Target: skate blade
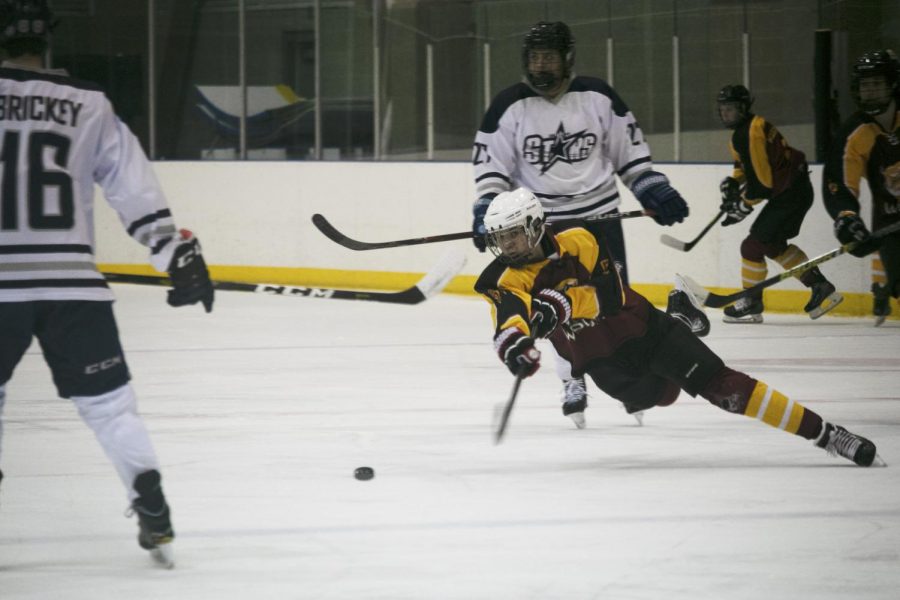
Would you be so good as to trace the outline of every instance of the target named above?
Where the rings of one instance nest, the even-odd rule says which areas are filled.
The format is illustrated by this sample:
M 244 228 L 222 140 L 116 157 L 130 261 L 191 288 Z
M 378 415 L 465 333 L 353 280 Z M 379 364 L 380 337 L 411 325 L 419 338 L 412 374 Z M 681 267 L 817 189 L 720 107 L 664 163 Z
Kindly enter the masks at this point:
M 811 319 L 815 320 L 827 313 L 840 304 L 844 299 L 842 295 L 836 292 L 826 298 L 820 306 L 808 312 Z
M 174 551 L 171 543 L 165 543 L 157 546 L 149 551 L 152 558 L 159 565 L 167 569 L 173 569 L 175 566 L 175 562 Z
M 738 318 L 736 317 L 731 317 L 727 315 L 723 316 L 723 323 L 748 324 L 758 324 L 763 323 L 763 316 L 760 314 L 757 315 L 750 315 L 743 317 Z
M 871 467 L 886 467 L 888 466 L 886 462 L 881 456 L 876 453 L 876 455 Z
M 884 323 L 886 319 L 886 315 L 879 315 L 875 317 L 874 325 L 875 327 L 879 327 Z
M 644 411 L 637 411 L 639 412 L 631 413 L 631 414 L 635 419 L 639 427 L 643 427 Z
M 584 413 L 569 413 L 568 417 L 572 419 L 573 422 L 578 429 L 584 429 L 586 426 L 586 421 Z

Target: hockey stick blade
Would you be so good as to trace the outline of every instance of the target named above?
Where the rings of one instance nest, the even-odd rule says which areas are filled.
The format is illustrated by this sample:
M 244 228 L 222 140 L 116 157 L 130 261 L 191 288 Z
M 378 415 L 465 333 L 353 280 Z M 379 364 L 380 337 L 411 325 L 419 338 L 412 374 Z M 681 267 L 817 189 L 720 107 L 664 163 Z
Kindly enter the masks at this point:
M 524 378 L 524 374 L 527 367 L 523 365 L 519 370 L 516 375 L 510 396 L 503 409 L 497 429 L 495 433 L 495 444 L 500 444 L 505 433 L 513 407 L 516 401 L 521 383 Z
M 400 247 L 466 239 L 472 239 L 473 233 L 469 231 L 382 242 L 366 242 L 353 239 L 340 232 L 322 215 L 317 213 L 312 216 L 312 222 L 320 232 L 333 241 L 349 249 L 360 251 Z M 653 215 L 650 211 L 637 210 L 621 213 L 615 213 L 604 215 L 600 215 L 586 219 L 590 221 L 607 220 L 616 220 Z
M 360 300 L 412 305 L 420 303 L 441 291 L 462 267 L 465 261 L 461 254 L 448 254 L 414 286 L 398 292 L 379 292 L 293 286 L 277 284 L 258 284 L 230 281 L 212 280 L 214 289 L 224 291 L 240 291 L 282 296 L 352 300 Z M 103 272 L 103 276 L 110 282 L 172 287 L 168 277 Z
M 683 242 L 667 234 L 661 235 L 660 240 L 663 244 L 678 250 L 686 252 L 690 251 L 706 234 L 714 225 L 718 223 L 719 219 L 724 215 L 724 211 L 720 210 L 713 220 L 708 223 L 704 228 L 694 239 L 689 242 Z
M 713 308 L 721 308 L 729 305 L 740 299 L 757 293 L 782 281 L 805 272 L 819 265 L 854 249 L 860 242 L 853 242 L 839 247 L 758 283 L 753 286 L 731 294 L 720 295 L 710 291 L 689 277 L 683 275 L 679 275 L 699 302 L 706 306 Z M 900 230 L 900 221 L 873 232 L 872 237 L 877 239 Z

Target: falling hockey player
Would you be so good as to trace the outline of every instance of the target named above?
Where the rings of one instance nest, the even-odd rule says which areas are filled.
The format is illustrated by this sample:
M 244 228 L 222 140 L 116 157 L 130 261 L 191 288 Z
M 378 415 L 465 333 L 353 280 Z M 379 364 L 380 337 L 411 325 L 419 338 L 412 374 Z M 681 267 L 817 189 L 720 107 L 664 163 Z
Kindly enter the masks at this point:
M 693 396 L 699 395 L 727 412 L 745 415 L 814 442 L 819 447 L 866 467 L 876 461 L 876 447 L 872 442 L 831 423 L 763 382 L 730 368 L 678 319 L 655 308 L 648 300 L 623 283 L 612 263 L 604 238 L 586 230 L 579 221 L 545 224 L 541 204 L 530 191 L 521 188 L 495 196 L 484 217 L 487 246 L 497 257 L 480 275 L 475 289 L 490 302 L 495 325 L 494 348 L 512 373 L 530 377 L 539 367 L 541 355 L 535 347 L 535 338 L 548 338 L 558 352 L 572 363 L 575 374 L 590 376 L 602 391 L 623 403 L 630 412 L 673 404 L 682 390 Z
M 766 258 L 776 261 L 783 269 L 789 269 L 809 260 L 803 249 L 787 241 L 798 235 L 805 216 L 813 203 L 814 193 L 805 156 L 802 152 L 789 146 L 778 130 L 763 118 L 750 112 L 753 100 L 748 89 L 742 85 L 726 85 L 719 92 L 717 98 L 719 116 L 723 125 L 733 131 L 729 147 L 734 161 L 734 172 L 720 183 L 722 202 L 720 209 L 728 215 L 721 225 L 726 226 L 738 223 L 750 215 L 755 205 L 767 200 L 740 246 L 742 283 L 744 288 L 751 287 L 767 278 Z M 797 277 L 812 292 L 804 310 L 814 320 L 837 306 L 844 299 L 816 266 Z M 762 323 L 764 306 L 761 293 L 741 299 L 724 310 L 724 322 L 729 323 Z
M 521 50 L 523 80 L 499 92 L 487 110 L 474 140 L 473 169 L 477 199 L 473 206 L 473 243 L 483 252 L 485 248 L 482 218 L 492 197 L 520 186 L 531 189 L 542 203 L 548 220 L 587 219 L 585 227 L 604 236 L 627 284 L 628 275 L 623 228 L 620 220 L 594 220 L 590 218 L 616 214 L 621 201 L 617 179 L 634 193 L 635 197 L 660 225 L 669 226 L 682 222 L 689 214 L 688 204 L 664 174 L 654 169 L 650 148 L 634 114 L 615 90 L 604 80 L 575 73 L 576 42 L 567 23 L 541 21 L 532 26 L 525 36 Z M 588 398 L 584 379 L 572 375 L 568 363 L 555 356 L 557 374 L 562 381 L 562 412 L 583 428 Z M 709 331 L 700 327 L 695 333 L 702 336 Z M 674 292 L 683 301 L 684 293 Z
M 158 460 L 138 410 L 112 309 L 113 295 L 94 263 L 93 184 L 98 183 L 130 234 L 151 250 L 151 262 L 159 271 L 167 271 L 174 288 L 167 293 L 170 306 L 183 306 L 201 302 L 209 313 L 215 295 L 197 239 L 177 232 L 165 198 L 138 141 L 114 113 L 108 98 L 95 86 L 42 67 L 53 18 L 45 0 L 0 0 L 0 44 L 9 57 L 0 68 L 0 97 L 5 101 L 0 130 L 3 191 L 0 219 L 0 412 L 4 402 L 6 384 L 33 339 L 37 337 L 60 396 L 71 400 L 116 469 L 139 522 L 138 542 L 166 567 L 173 566 L 171 513 L 162 489 Z

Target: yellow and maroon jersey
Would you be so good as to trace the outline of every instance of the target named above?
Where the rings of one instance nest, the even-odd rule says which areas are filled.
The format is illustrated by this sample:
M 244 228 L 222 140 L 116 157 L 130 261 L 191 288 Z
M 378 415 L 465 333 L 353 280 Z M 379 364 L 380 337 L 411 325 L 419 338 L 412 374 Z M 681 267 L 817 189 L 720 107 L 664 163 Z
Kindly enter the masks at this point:
M 734 170 L 733 177 L 745 185 L 744 196 L 750 205 L 775 197 L 787 190 L 798 176 L 804 176 L 806 172 L 806 160 L 803 152 L 791 147 L 776 127 L 758 115 L 754 115 L 734 130 L 730 144 L 730 149 L 734 162 Z
M 519 267 L 513 267 L 495 260 L 483 271 L 475 285 L 475 290 L 486 298 L 491 305 L 495 339 L 511 326 L 530 336 L 531 294 L 543 289 L 554 289 L 565 294 L 572 304 L 571 320 L 556 330 L 550 339 L 557 351 L 572 363 L 574 375 L 582 373 L 593 358 L 610 355 L 623 341 L 645 334 L 650 305 L 646 299 L 624 285 L 604 241 L 597 238 L 577 221 L 555 223 L 548 227 L 543 241 L 547 258 Z
M 900 216 L 900 109 L 895 112 L 892 131 L 885 131 L 874 118 L 860 111 L 849 118 L 842 126 L 830 149 L 823 174 L 823 194 L 826 208 L 833 219 L 844 211 L 860 212 L 859 200 L 861 180 L 867 178 L 872 195 L 872 228 L 877 229 L 896 221 Z

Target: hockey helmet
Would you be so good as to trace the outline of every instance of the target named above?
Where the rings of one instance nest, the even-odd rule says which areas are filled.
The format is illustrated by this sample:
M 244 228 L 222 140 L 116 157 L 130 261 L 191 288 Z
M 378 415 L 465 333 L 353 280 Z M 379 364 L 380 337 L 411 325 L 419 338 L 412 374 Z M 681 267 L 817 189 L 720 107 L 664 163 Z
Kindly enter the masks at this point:
M 851 91 L 855 102 L 860 110 L 872 116 L 882 114 L 888 107 L 892 99 L 897 99 L 900 94 L 900 65 L 893 51 L 885 49 L 866 53 L 859 57 L 852 68 Z M 883 93 L 878 97 L 868 97 L 863 99 L 860 92 L 860 84 L 864 79 L 882 77 L 885 84 Z
M 484 218 L 487 246 L 496 257 L 503 263 L 515 266 L 519 266 L 528 262 L 543 236 L 544 230 L 544 214 L 540 201 L 528 190 L 524 188 L 517 189 L 500 193 L 491 201 Z
M 740 84 L 729 84 L 721 88 L 717 95 L 717 108 L 720 119 L 725 127 L 730 128 L 735 128 L 745 121 L 750 115 L 750 109 L 754 101 L 754 99 L 747 88 Z M 737 117 L 727 120 L 722 117 L 721 109 L 723 105 L 733 105 L 737 110 Z
M 5 47 L 8 43 L 18 40 L 35 40 L 45 42 L 55 24 L 52 13 L 46 0 L 0 0 L 0 45 Z
M 570 29 L 565 23 L 560 21 L 552 22 L 541 21 L 534 25 L 525 36 L 522 51 L 522 61 L 524 74 L 532 86 L 541 92 L 554 89 L 562 79 L 568 78 L 571 74 L 574 65 L 575 55 L 575 40 Z M 530 72 L 529 67 L 529 53 L 534 50 L 554 50 L 559 52 L 562 68 L 561 76 L 555 72 L 546 71 Z

